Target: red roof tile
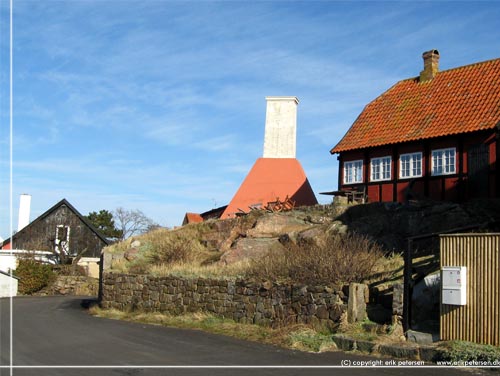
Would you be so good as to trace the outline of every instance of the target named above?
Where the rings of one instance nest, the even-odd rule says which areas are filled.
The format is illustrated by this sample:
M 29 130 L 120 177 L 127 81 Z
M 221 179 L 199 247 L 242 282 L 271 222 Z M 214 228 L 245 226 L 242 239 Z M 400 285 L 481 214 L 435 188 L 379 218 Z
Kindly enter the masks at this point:
M 296 206 L 309 205 L 317 204 L 318 203 L 302 167 L 297 159 L 293 158 L 259 158 L 254 165 L 224 212 L 220 218 L 224 219 L 232 217 L 241 210 L 245 212 L 250 211 L 250 206 L 259 204 L 263 206 L 277 199 L 284 200 L 287 196 L 295 202 Z
M 418 78 L 407 79 L 399 82 L 369 104 L 365 108 L 339 143 L 331 150 L 331 154 L 351 150 L 405 142 L 495 128 L 500 122 L 500 59 L 488 61 L 439 72 L 432 80 L 420 83 Z

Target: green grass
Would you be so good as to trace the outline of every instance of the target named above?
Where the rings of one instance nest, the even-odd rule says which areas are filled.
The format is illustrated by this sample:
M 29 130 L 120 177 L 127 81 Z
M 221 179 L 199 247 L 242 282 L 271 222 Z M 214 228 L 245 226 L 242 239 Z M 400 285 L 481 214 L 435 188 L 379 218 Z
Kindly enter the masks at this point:
M 500 348 L 489 345 L 483 345 L 475 343 L 463 341 L 448 341 L 441 347 L 444 351 L 441 360 L 454 362 L 467 361 L 483 361 L 492 363 L 500 360 Z
M 336 349 L 336 347 L 332 339 L 332 334 L 319 333 L 311 328 L 302 328 L 289 333 L 287 340 L 288 340 L 288 347 L 299 350 L 313 352 L 321 352 Z
M 380 325 L 369 320 L 370 319 L 366 319 L 362 322 L 348 323 L 345 321 L 341 323 L 338 333 L 343 334 L 349 337 L 357 340 L 372 341 L 383 342 L 399 340 L 400 339 L 394 337 L 391 332 L 392 327 L 385 325 Z

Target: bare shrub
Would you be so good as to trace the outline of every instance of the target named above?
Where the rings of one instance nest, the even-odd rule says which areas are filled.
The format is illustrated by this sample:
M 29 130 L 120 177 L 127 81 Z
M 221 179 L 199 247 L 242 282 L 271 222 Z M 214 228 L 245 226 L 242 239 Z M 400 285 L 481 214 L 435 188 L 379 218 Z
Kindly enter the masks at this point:
M 263 257 L 253 261 L 247 272 L 248 277 L 281 281 L 289 281 L 308 284 L 339 283 L 361 282 L 371 276 L 378 261 L 384 254 L 380 247 L 365 237 L 357 235 L 348 235 L 328 238 L 324 246 L 319 246 L 305 242 L 297 244 L 291 243 L 287 244 L 284 251 L 270 252 Z
M 190 259 L 192 251 L 195 247 L 194 240 L 186 238 L 181 235 L 174 233 L 170 234 L 154 244 L 154 249 L 149 250 L 146 254 L 149 261 L 153 264 L 168 264 L 180 262 L 185 262 Z
M 58 275 L 63 276 L 87 276 L 86 270 L 83 266 L 75 264 L 62 264 L 64 265 L 58 264 L 60 265 L 54 265 L 52 268 L 54 272 Z
M 127 210 L 123 208 L 119 207 L 112 213 L 113 217 L 116 221 L 116 229 L 118 234 L 122 233 L 121 234 L 121 240 L 127 239 L 129 237 L 134 235 L 141 234 L 159 227 L 154 221 L 146 216 L 142 211 L 138 210 Z

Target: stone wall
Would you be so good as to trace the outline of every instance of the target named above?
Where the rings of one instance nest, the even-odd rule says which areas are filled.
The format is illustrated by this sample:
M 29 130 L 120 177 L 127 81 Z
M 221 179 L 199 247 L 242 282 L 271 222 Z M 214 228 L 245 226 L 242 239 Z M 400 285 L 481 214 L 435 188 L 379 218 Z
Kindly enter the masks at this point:
M 175 314 L 200 311 L 208 312 L 244 323 L 253 323 L 262 325 L 281 326 L 297 323 L 318 324 L 329 326 L 337 325 L 346 311 L 348 298 L 345 294 L 349 290 L 344 286 L 329 286 L 281 285 L 269 282 L 255 283 L 242 280 L 233 281 L 204 279 L 189 279 L 177 277 L 155 277 L 144 275 L 129 275 L 110 273 L 104 273 L 102 283 L 103 294 L 101 304 L 103 308 L 115 308 L 121 310 L 132 310 L 157 311 Z
M 67 295 L 90 296 L 98 296 L 99 281 L 98 279 L 84 276 L 58 276 L 53 283 L 35 294 L 40 296 L 55 295 Z

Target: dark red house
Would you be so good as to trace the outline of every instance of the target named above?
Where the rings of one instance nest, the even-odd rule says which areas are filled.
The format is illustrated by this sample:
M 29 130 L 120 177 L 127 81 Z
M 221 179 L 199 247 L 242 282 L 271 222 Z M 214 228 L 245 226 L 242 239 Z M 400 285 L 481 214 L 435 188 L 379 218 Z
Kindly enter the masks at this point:
M 339 190 L 355 189 L 365 190 L 369 202 L 386 201 L 396 201 L 403 202 L 409 199 L 426 197 L 437 200 L 462 201 L 473 198 L 500 197 L 500 176 L 497 165 L 500 155 L 499 139 L 500 135 L 500 59 L 482 62 L 443 71 L 438 70 L 439 53 L 436 49 L 423 53 L 424 68 L 418 77 L 402 80 L 367 105 L 343 138 L 330 152 L 339 155 Z

